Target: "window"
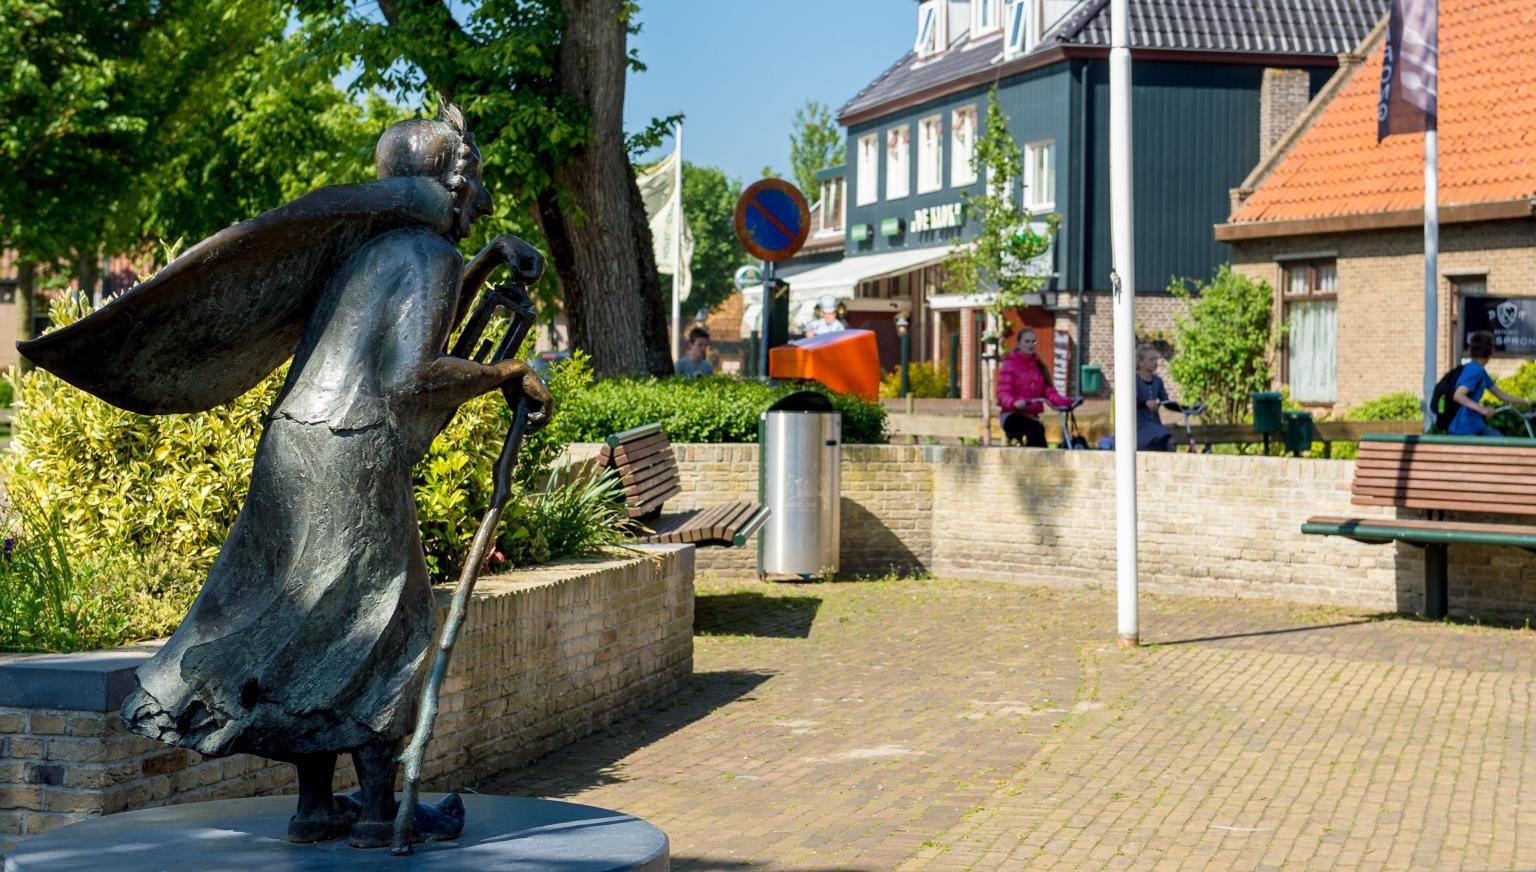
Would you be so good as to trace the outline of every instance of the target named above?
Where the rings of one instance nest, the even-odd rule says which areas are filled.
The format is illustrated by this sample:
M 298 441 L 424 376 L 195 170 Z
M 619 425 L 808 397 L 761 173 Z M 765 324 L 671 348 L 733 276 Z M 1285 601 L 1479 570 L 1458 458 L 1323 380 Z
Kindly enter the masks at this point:
M 1042 36 L 1074 6 L 1077 0 L 1010 0 L 1007 15 L 1007 39 L 1005 54 L 1010 56 L 1027 53 L 1034 49 Z
M 822 180 L 821 187 L 820 212 L 821 216 L 821 231 L 839 231 L 843 226 L 843 218 L 845 177 L 838 176 Z
M 878 199 L 878 167 L 879 163 L 878 134 L 870 133 L 858 139 L 857 162 L 857 204 L 862 205 L 873 203 Z
M 1329 404 L 1336 402 L 1337 346 L 1337 261 L 1331 260 L 1285 262 L 1282 299 L 1284 322 L 1289 326 L 1285 340 L 1285 377 L 1293 398 L 1302 403 Z
M 910 192 L 909 163 L 910 141 L 910 125 L 902 125 L 888 130 L 886 134 L 886 199 L 895 199 L 907 196 Z
M 1487 276 L 1483 274 L 1464 274 L 1450 277 L 1454 321 L 1452 331 L 1454 345 L 1448 358 L 1452 367 L 1464 360 L 1468 347 L 1468 337 L 1472 331 L 1481 328 L 1475 327 L 1469 328 L 1469 297 L 1482 297 L 1487 295 Z M 1502 349 L 1496 349 L 1496 356 Z M 1477 303 L 1473 299 L 1474 309 Z
M 1024 204 L 1032 212 L 1049 211 L 1054 209 L 1055 199 L 1055 184 L 1054 141 L 1043 141 L 1027 144 L 1024 149 Z
M 973 184 L 977 177 L 973 164 L 977 126 L 977 110 L 973 104 L 955 110 L 952 118 L 951 185 L 956 186 Z
M 919 120 L 918 175 L 917 187 L 919 194 L 938 190 L 942 187 L 943 169 L 943 153 L 942 140 L 943 132 L 942 115 L 934 115 Z
M 972 12 L 971 35 L 973 39 L 999 31 L 1001 25 L 1001 6 L 1005 0 L 972 0 Z
M 943 51 L 947 46 L 947 23 L 948 13 L 946 0 L 924 0 L 919 6 L 917 36 L 914 49 L 920 58 L 933 56 Z

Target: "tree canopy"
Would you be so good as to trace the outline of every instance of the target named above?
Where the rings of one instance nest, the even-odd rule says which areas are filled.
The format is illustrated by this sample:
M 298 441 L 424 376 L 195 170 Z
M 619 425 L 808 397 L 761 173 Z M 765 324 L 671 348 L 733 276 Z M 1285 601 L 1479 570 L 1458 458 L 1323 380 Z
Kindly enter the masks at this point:
M 839 164 L 844 160 L 845 142 L 843 133 L 826 105 L 815 101 L 807 101 L 801 108 L 796 110 L 793 121 L 794 131 L 791 135 L 791 153 L 790 160 L 795 182 L 807 199 L 814 202 L 819 196 L 817 174 L 822 169 Z

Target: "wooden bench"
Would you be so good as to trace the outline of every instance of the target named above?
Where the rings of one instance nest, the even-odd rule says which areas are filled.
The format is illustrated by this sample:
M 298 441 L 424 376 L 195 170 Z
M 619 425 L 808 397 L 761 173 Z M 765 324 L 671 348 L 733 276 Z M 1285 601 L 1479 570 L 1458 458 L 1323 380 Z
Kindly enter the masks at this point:
M 658 422 L 609 436 L 599 455 L 600 465 L 616 471 L 621 481 L 630 518 L 650 529 L 651 533 L 635 537 L 638 541 L 652 543 L 676 543 L 732 547 L 744 545 L 768 518 L 769 510 L 754 501 L 738 501 L 672 514 L 661 514 L 664 502 L 681 491 L 677 467 L 668 437 Z
M 1312 517 L 1301 526 L 1304 534 L 1335 535 L 1378 545 L 1401 541 L 1425 549 L 1425 614 L 1432 619 L 1446 616 L 1448 605 L 1448 545 L 1458 543 L 1510 546 L 1536 552 L 1536 526 L 1475 521 L 1446 521 L 1446 512 L 1525 516 L 1536 516 L 1536 439 L 1374 434 L 1362 436 L 1352 487 L 1352 503 L 1425 511 L 1426 519 Z

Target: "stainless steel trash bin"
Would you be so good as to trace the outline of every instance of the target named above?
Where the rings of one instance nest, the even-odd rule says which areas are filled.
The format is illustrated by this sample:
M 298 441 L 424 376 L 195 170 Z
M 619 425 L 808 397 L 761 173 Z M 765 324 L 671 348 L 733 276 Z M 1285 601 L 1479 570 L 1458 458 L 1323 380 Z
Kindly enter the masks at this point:
M 841 417 L 826 396 L 810 390 L 787 395 L 760 415 L 760 501 L 771 510 L 759 538 L 759 575 L 827 576 L 838 570 L 840 537 L 840 467 Z

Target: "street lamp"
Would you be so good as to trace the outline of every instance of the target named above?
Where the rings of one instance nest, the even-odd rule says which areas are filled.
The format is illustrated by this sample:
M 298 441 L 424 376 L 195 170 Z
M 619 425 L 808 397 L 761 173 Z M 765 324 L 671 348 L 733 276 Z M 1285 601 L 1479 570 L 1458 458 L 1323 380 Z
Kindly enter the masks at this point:
M 900 370 L 899 395 L 906 399 L 910 393 L 910 381 L 909 374 L 911 338 L 909 332 L 909 319 L 903 314 L 897 317 L 895 321 L 900 339 Z

